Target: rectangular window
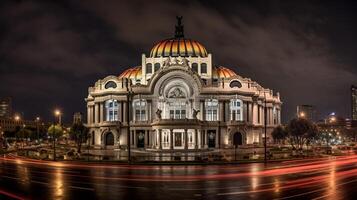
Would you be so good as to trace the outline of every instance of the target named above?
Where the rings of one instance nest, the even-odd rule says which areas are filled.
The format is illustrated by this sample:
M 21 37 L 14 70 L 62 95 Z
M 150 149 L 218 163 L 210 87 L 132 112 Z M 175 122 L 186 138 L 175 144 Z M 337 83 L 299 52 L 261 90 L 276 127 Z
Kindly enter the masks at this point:
M 151 64 L 147 64 L 146 67 L 146 72 L 147 74 L 151 74 L 152 72 L 152 65 Z
M 170 119 L 173 119 L 174 117 L 174 110 L 170 110 Z

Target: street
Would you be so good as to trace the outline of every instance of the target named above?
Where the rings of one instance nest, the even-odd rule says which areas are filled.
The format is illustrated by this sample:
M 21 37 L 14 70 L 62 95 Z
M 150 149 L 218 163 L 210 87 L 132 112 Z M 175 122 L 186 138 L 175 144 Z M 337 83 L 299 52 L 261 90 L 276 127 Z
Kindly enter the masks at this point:
M 124 165 L 105 163 L 86 163 L 39 161 L 9 155 L 1 158 L 0 178 L 0 193 L 1 199 L 334 199 L 352 199 L 357 193 L 357 155 L 309 160 L 291 161 L 280 163 L 270 163 L 266 165 L 262 163 L 227 165 L 194 165 L 188 166 L 180 165 L 176 166 L 166 165 L 159 166 L 149 165 Z

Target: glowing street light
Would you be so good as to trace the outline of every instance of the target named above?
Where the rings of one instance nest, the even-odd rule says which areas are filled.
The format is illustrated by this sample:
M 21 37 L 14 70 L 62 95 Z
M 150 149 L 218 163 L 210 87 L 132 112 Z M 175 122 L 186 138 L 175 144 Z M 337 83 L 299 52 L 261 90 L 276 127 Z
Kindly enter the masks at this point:
M 302 118 L 306 117 L 305 116 L 305 113 L 304 112 L 300 112 L 299 116 Z
M 16 120 L 14 121 L 20 121 L 20 119 L 21 119 L 19 115 L 15 115 L 14 119 Z
M 61 116 L 62 114 L 60 110 L 59 109 L 55 109 L 54 113 L 57 118 L 58 116 L 58 122 L 60 126 L 61 124 Z

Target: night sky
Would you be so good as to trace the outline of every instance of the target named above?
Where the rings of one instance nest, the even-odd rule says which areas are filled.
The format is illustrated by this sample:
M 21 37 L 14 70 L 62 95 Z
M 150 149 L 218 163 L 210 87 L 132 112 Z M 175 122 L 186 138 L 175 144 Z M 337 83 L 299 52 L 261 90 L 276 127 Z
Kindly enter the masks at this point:
M 72 114 L 77 111 L 85 113 L 86 105 L 84 99 L 87 95 L 88 87 L 93 85 L 96 81 L 109 75 L 118 75 L 128 67 L 140 65 L 142 52 L 148 54 L 155 43 L 163 39 L 173 37 L 176 15 L 183 15 L 186 37 L 200 41 L 213 56 L 214 65 L 221 65 L 231 68 L 243 77 L 248 77 L 256 81 L 264 87 L 268 87 L 281 94 L 283 105 L 283 122 L 294 117 L 297 104 L 309 104 L 316 105 L 319 119 L 332 112 L 346 117 L 350 117 L 350 84 L 357 84 L 357 2 L 340 1 L 208 1 L 113 1 L 84 1 L 0 1 L 0 96 L 12 96 L 14 110 L 24 114 L 26 119 L 32 119 L 38 115 L 52 121 L 53 108 L 62 108 L 66 122 L 72 121 Z

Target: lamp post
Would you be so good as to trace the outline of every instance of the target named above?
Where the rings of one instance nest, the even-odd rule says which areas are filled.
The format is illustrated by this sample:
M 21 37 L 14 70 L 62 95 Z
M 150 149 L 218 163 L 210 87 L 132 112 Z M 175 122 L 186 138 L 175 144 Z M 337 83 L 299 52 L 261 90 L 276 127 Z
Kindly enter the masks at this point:
M 37 130 L 36 128 L 37 134 L 37 140 L 39 143 L 39 127 L 40 117 L 36 117 L 36 126 Z
M 130 165 L 131 161 L 131 142 L 130 125 L 130 107 L 131 97 L 133 94 L 133 92 L 131 86 L 131 80 L 128 78 L 126 78 L 125 81 L 125 85 L 127 89 L 127 102 L 126 106 L 127 130 L 127 139 L 128 157 L 128 162 Z
M 267 113 L 266 98 L 266 94 L 264 90 L 264 139 L 265 137 L 264 142 L 264 162 L 266 165 L 267 161 Z
M 53 160 L 56 161 L 56 146 L 55 148 L 56 143 L 55 130 L 56 132 L 55 128 L 56 130 L 56 121 L 57 119 L 56 118 L 58 117 L 58 121 L 60 126 L 61 120 L 61 111 L 57 109 L 54 112 L 55 117 L 53 125 Z

